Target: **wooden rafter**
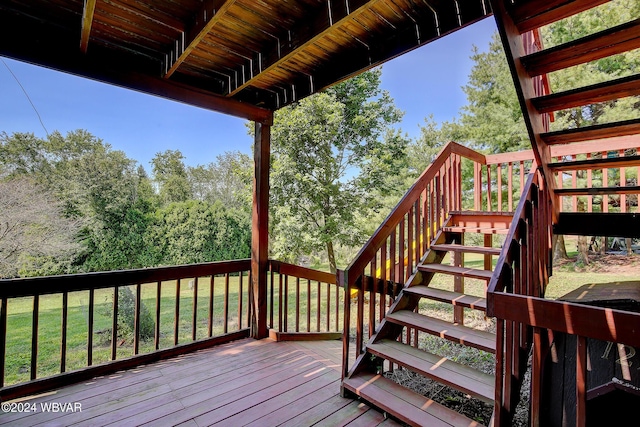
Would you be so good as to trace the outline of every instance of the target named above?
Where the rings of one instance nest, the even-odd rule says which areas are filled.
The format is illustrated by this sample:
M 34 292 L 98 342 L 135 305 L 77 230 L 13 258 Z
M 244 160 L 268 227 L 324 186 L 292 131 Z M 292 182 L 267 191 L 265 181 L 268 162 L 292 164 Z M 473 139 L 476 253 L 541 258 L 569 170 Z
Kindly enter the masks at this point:
M 326 35 L 333 27 L 345 24 L 354 20 L 363 13 L 380 0 L 356 0 L 350 2 L 350 9 L 344 8 L 338 8 L 335 10 L 327 9 L 327 15 L 321 14 L 316 15 L 314 23 L 304 23 L 298 27 L 289 31 L 291 43 L 282 44 L 273 48 L 271 52 L 260 53 L 262 66 L 255 75 L 251 76 L 241 84 L 234 89 L 230 91 L 229 96 L 233 96 L 249 86 L 259 79 L 262 73 L 267 73 L 275 69 L 292 58 L 296 52 L 310 45 Z
M 176 40 L 176 47 L 173 53 L 174 59 L 163 77 L 167 78 L 171 77 L 174 73 L 204 38 L 220 20 L 234 4 L 237 0 L 207 0 L 203 5 L 194 18 L 194 26 L 189 30 L 185 40 Z
M 82 53 L 86 53 L 88 48 L 89 39 L 97 0 L 85 0 L 84 3 L 82 23 L 81 36 L 80 48 Z

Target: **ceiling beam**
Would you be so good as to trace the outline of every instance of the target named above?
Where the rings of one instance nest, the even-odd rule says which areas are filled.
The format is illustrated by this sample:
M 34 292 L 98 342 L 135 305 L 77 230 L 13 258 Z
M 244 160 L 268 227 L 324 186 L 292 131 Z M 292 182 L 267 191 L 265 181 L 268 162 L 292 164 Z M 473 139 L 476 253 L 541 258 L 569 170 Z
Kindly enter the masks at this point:
M 87 52 L 90 34 L 93 21 L 96 4 L 97 0 L 84 0 L 84 3 L 82 21 L 81 36 L 80 49 L 83 54 Z
M 188 57 L 190 54 L 234 4 L 237 0 L 205 0 L 201 8 L 193 19 L 194 23 L 183 37 L 175 41 L 175 47 L 173 50 L 171 63 L 166 72 L 163 78 L 169 78 L 180 66 Z
M 162 78 L 159 74 L 160 62 L 141 56 L 122 51 L 115 51 L 99 44 L 95 43 L 90 51 L 83 55 L 77 48 L 77 33 L 70 31 L 63 31 L 53 22 L 35 25 L 33 20 L 27 17 L 0 13 L 0 55 L 57 70 L 172 100 L 198 107 L 266 124 L 271 124 L 273 114 L 271 110 L 225 97 L 207 90 L 190 86 L 186 84 Z
M 267 53 L 258 53 L 259 60 L 252 62 L 259 67 L 256 73 L 252 71 L 250 76 L 230 91 L 229 96 L 233 96 L 254 83 L 262 73 L 267 73 L 291 59 L 299 49 L 303 49 L 325 36 L 332 28 L 354 20 L 380 0 L 352 0 L 348 3 L 327 1 L 328 7 L 324 13 L 318 13 L 313 22 L 304 22 L 295 28 L 285 32 L 287 36 L 280 38 L 285 42 L 280 42 Z M 342 7 L 330 7 L 331 3 L 342 3 Z

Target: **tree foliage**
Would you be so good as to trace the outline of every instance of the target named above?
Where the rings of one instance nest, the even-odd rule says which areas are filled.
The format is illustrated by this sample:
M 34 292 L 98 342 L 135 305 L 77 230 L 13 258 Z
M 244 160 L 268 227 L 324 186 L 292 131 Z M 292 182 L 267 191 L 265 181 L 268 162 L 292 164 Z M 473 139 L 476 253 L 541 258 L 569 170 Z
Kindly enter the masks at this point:
M 460 138 L 477 148 L 487 150 L 492 153 L 506 152 L 530 148 L 530 143 L 521 110 L 500 38 L 496 32 L 486 52 L 481 52 L 475 46 L 471 58 L 474 63 L 467 83 L 463 88 L 467 98 L 467 105 L 463 107 L 460 119 Z
M 362 227 L 357 217 L 377 209 L 379 202 L 374 196 L 373 188 L 384 192 L 385 178 L 394 171 L 398 162 L 405 154 L 406 140 L 396 133 L 388 132 L 389 126 L 399 121 L 402 113 L 396 108 L 389 94 L 379 88 L 381 71 L 375 70 L 363 74 L 276 112 L 273 129 L 272 210 L 274 222 L 272 231 L 273 251 L 277 257 L 290 259 L 304 253 L 326 249 L 332 271 L 336 270 L 335 244 L 354 245 L 363 241 Z
M 61 203 L 43 188 L 26 177 L 9 180 L 0 180 L 0 278 L 23 276 L 57 274 L 65 271 L 69 260 L 78 249 L 78 243 L 75 238 L 78 228 L 77 222 L 64 216 Z
M 3 276 L 54 274 L 73 272 L 123 269 L 248 257 L 250 240 L 250 192 L 249 187 L 251 166 L 247 156 L 236 153 L 226 153 L 208 167 L 187 167 L 180 152 L 170 150 L 157 154 L 152 161 L 155 183 L 150 179 L 141 165 L 86 131 L 78 130 L 64 136 L 55 131 L 44 140 L 28 133 L 0 134 L 0 164 L 3 208 L 0 215 L 3 237 L 0 241 L 0 257 L 6 260 L 1 268 Z M 202 200 L 194 201 L 196 184 L 210 189 L 202 193 Z M 226 176 L 223 169 L 229 164 L 236 165 Z M 195 178 L 201 169 L 207 173 L 198 182 Z

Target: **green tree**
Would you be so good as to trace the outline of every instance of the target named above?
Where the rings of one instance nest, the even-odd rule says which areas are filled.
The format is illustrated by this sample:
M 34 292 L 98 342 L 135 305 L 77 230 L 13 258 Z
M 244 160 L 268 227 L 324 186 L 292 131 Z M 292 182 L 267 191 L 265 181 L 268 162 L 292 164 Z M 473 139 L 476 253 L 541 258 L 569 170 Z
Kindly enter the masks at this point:
M 191 199 L 192 195 L 192 190 L 189 181 L 187 168 L 184 163 L 184 155 L 178 150 L 165 150 L 167 151 L 157 153 L 151 161 L 154 179 L 159 187 L 159 192 L 162 203 L 166 205 L 173 202 L 182 202 Z
M 234 259 L 248 258 L 250 256 L 251 228 L 249 222 L 242 216 L 232 210 L 228 210 L 219 202 L 212 204 L 204 201 L 188 200 L 190 201 L 173 203 L 156 211 L 154 215 L 153 225 L 148 230 L 147 238 L 151 244 L 154 263 L 160 265 L 175 265 Z
M 68 262 L 70 270 L 106 270 L 137 267 L 142 266 L 145 244 L 142 238 L 150 214 L 155 204 L 150 183 L 143 170 L 121 151 L 114 150 L 100 139 L 83 130 L 76 130 L 64 136 L 57 132 L 52 132 L 47 139 L 40 139 L 31 134 L 0 134 L 0 161 L 6 174 L 11 178 L 28 177 L 34 180 L 61 204 L 63 216 L 78 222 L 78 234 L 82 244 Z
M 529 139 L 513 82 L 499 35 L 495 32 L 487 52 L 480 52 L 477 47 L 473 47 L 473 53 L 471 57 L 474 63 L 467 83 L 463 88 L 467 98 L 467 105 L 463 107 L 460 119 L 460 137 L 478 149 L 485 150 L 494 153 L 514 151 L 531 148 Z
M 203 200 L 213 203 L 218 200 L 225 206 L 250 212 L 252 200 L 252 184 L 253 164 L 251 158 L 246 154 L 236 151 L 226 151 L 216 157 L 216 161 L 207 165 L 188 168 L 189 180 L 195 200 Z
M 365 73 L 279 111 L 275 115 L 273 131 L 272 207 L 273 221 L 273 251 L 277 257 L 292 259 L 304 253 L 325 249 L 332 273 L 336 271 L 335 244 L 352 245 L 361 243 L 364 236 L 357 217 L 379 209 L 380 204 L 372 190 L 376 188 L 385 193 L 385 177 L 392 173 L 405 154 L 406 140 L 386 132 L 391 125 L 398 122 L 402 114 L 395 106 L 389 94 L 379 88 L 381 69 Z

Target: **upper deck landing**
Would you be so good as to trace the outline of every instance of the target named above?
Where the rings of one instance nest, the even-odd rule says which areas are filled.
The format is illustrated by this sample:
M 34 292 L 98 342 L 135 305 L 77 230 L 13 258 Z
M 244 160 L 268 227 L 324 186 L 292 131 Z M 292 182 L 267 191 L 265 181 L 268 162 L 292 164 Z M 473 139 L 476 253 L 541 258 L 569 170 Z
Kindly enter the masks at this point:
M 192 426 L 219 425 L 238 426 L 251 425 L 264 427 L 280 425 L 295 426 L 325 425 L 394 426 L 399 425 L 366 405 L 339 396 L 342 345 L 340 341 L 296 342 L 276 342 L 269 339 L 259 340 L 246 339 L 129 370 L 20 400 L 31 405 L 35 412 L 25 413 L 1 413 L 0 425 L 60 426 L 83 425 L 171 425 Z M 82 412 L 43 412 L 43 405 L 51 402 L 81 404 Z

